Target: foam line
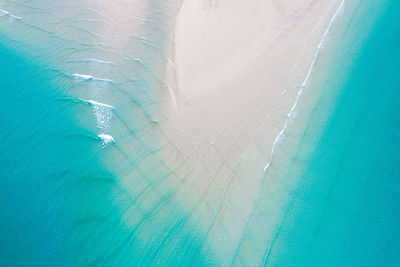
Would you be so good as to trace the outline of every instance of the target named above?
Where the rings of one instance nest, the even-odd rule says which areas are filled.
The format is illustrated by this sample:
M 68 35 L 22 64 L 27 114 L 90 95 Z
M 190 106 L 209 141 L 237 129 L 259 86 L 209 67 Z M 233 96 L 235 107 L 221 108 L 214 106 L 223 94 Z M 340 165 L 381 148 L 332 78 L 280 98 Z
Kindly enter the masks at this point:
M 109 65 L 114 64 L 113 62 L 100 60 L 99 59 L 95 59 L 87 58 L 89 59 L 76 60 L 72 60 L 68 61 L 68 63 L 72 63 L 79 62 L 77 63 L 87 62 L 91 62 L 99 64 L 105 64 Z
M 87 100 L 87 102 L 93 106 L 98 106 L 107 108 L 114 109 L 114 107 L 110 105 L 99 102 L 92 100 Z
M 72 74 L 72 77 L 78 82 L 88 81 L 93 80 L 93 81 L 109 83 L 114 83 L 111 79 L 101 78 L 96 78 L 91 75 L 81 74 L 77 73 L 73 73 L 75 74 Z
M 0 17 L 5 16 L 9 16 L 9 22 L 13 22 L 15 20 L 23 20 L 20 17 L 13 15 L 9 12 L 5 10 L 1 9 L 0 10 Z
M 11 14 L 7 11 L 2 9 L 0 9 L 0 16 L 6 16 Z
M 80 100 L 93 106 L 97 106 L 104 107 L 111 109 L 113 109 L 115 108 L 111 105 L 95 101 L 96 100 L 86 100 L 82 98 L 77 98 Z
M 94 78 L 90 75 L 87 75 L 75 73 L 71 75 L 73 76 L 73 78 L 78 81 L 87 81 L 92 79 Z
M 92 100 L 88 100 L 88 103 L 92 104 L 90 105 L 95 105 L 105 107 L 112 109 L 114 109 L 114 107 L 110 105 L 99 102 Z
M 115 143 L 115 142 L 114 138 L 110 135 L 106 134 L 99 134 L 98 136 L 105 146 Z
M 270 166 L 271 160 L 272 162 L 272 157 L 275 152 L 277 147 L 284 135 L 287 129 L 290 119 L 294 117 L 295 111 L 304 89 L 305 89 L 308 84 L 317 59 L 319 55 L 323 45 L 330 30 L 337 17 L 342 10 L 345 2 L 345 0 L 343 0 L 334 14 L 317 47 L 317 50 L 304 81 L 303 82 L 299 91 L 295 102 L 287 116 L 283 129 L 281 131 L 274 141 L 273 146 L 271 153 L 271 156 L 264 169 L 264 172 L 266 172 Z

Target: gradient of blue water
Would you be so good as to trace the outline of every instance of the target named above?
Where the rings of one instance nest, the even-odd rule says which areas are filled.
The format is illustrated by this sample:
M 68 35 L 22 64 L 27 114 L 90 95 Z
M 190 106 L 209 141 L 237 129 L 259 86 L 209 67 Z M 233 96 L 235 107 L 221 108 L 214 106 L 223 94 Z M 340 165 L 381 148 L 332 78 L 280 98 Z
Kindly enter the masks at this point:
M 322 78 L 322 87 L 327 93 L 322 95 L 312 113 L 297 153 L 298 158 L 293 164 L 304 164 L 304 170 L 301 175 L 299 187 L 293 193 L 293 201 L 274 248 L 274 259 L 271 266 L 399 266 L 400 260 L 400 77 L 400 17 L 400 1 L 363 1 L 357 8 L 341 36 L 332 65 L 327 66 L 327 78 Z M 302 154 L 315 140 L 315 126 L 323 127 L 315 149 L 311 154 Z M 379 11 L 378 19 L 373 24 L 366 38 L 360 39 L 365 26 Z M 339 90 L 331 111 L 326 110 L 332 97 L 330 90 Z M 321 114 L 329 114 L 326 121 L 321 122 Z M 342 56 L 346 56 L 349 63 L 344 62 Z
M 2 266 L 31 266 L 45 263 L 51 265 L 63 262 L 71 262 L 76 260 L 68 256 L 75 254 L 74 243 L 81 239 L 77 235 L 85 234 L 79 224 L 86 224 L 81 220 L 109 212 L 107 205 L 104 210 L 96 209 L 107 200 L 106 186 L 101 186 L 98 191 L 88 191 L 92 184 L 101 183 L 112 184 L 113 178 L 99 163 L 97 153 L 98 141 L 85 130 L 79 127 L 73 118 L 79 110 L 71 107 L 71 103 L 63 101 L 59 89 L 52 81 L 55 74 L 16 52 L 0 46 L 0 70 L 1 84 L 0 113 L 2 128 L 0 134 L 0 175 L 1 179 L 0 194 L 1 207 L 0 212 L 0 262 Z M 82 228 L 90 228 L 90 221 Z M 91 205 L 96 197 L 98 204 Z
M 0 265 L 8 266 L 103 265 L 134 266 L 141 261 L 145 266 L 160 248 L 154 243 L 141 244 L 121 220 L 120 205 L 131 201 L 119 186 L 116 177 L 102 165 L 103 150 L 94 132 L 86 129 L 78 119 L 91 108 L 64 100 L 63 89 L 56 81 L 57 73 L 4 46 L 0 46 L 0 121 L 2 125 L 0 133 Z M 276 266 L 395 266 L 399 262 L 400 248 L 400 179 L 399 93 L 400 88 L 399 21 L 400 4 L 393 1 L 385 10 L 354 61 L 346 80 L 315 151 L 307 157 L 303 181 L 295 196 L 304 205 L 298 205 L 282 232 L 286 243 L 278 248 L 270 264 Z M 192 251 L 199 251 L 195 237 L 189 235 L 179 244 L 182 250 L 176 251 L 166 248 L 164 265 L 190 264 Z M 166 229 L 174 229 L 176 223 L 174 218 L 166 223 Z M 324 106 L 319 105 L 313 112 L 314 118 Z M 307 131 L 302 145 L 307 146 Z M 317 124 L 311 118 L 310 129 Z M 370 0 L 366 5 L 374 12 Z M 7 37 L 0 37 L 1 44 Z
M 125 190 L 116 174 L 121 170 L 111 170 L 106 166 L 109 154 L 118 150 L 118 144 L 105 149 L 98 137 L 93 124 L 92 107 L 80 101 L 75 101 L 67 94 L 74 80 L 66 79 L 64 74 L 41 63 L 17 49 L 7 47 L 11 39 L 7 36 L 0 36 L 0 89 L 0 119 L 2 126 L 0 133 L 0 266 L 124 266 L 147 265 L 154 260 L 153 254 L 157 254 L 164 264 L 173 266 L 177 262 L 183 262 L 193 257 L 193 251 L 198 251 L 200 244 L 191 232 L 172 245 L 190 243 L 191 249 L 172 251 L 173 247 L 161 246 L 161 240 L 169 233 L 179 226 L 179 219 L 184 215 L 176 205 L 166 214 L 156 213 L 158 205 L 150 206 L 152 213 L 148 214 L 137 206 L 138 197 Z M 170 191 L 166 188 L 164 193 L 153 192 L 158 197 L 154 200 L 167 202 Z M 157 217 L 164 218 L 162 227 L 150 219 Z M 132 168 L 122 161 L 121 168 L 127 169 Z M 137 175 L 136 180 L 152 178 Z M 134 180 L 131 184 L 141 190 L 141 184 L 137 185 Z M 134 217 L 138 212 L 141 217 Z

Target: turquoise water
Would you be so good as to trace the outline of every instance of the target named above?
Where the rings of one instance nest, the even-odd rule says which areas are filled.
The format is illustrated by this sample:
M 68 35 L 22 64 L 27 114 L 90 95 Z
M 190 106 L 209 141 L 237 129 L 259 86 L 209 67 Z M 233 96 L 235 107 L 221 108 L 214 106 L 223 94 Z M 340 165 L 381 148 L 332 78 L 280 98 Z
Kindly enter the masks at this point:
M 334 55 L 329 65 L 324 68 L 329 72 L 315 79 L 315 84 L 321 84 L 324 90 L 312 112 L 291 166 L 292 170 L 288 175 L 295 176 L 299 165 L 303 166 L 298 187 L 293 193 L 293 200 L 273 248 L 271 266 L 398 266 L 400 259 L 400 122 L 400 53 L 400 21 L 398 15 L 400 11 L 400 3 L 396 1 L 363 1 L 353 12 L 344 32 L 339 35 L 340 41 L 326 52 Z
M 85 130 L 77 126 L 77 122 L 72 119 L 74 114 L 80 110 L 72 109 L 68 103 L 62 102 L 58 89 L 50 80 L 55 76 L 42 66 L 15 52 L 9 50 L 3 46 L 0 51 L 1 61 L 0 74 L 2 78 L 1 91 L 3 96 L 0 100 L 0 111 L 3 128 L 0 135 L 2 152 L 0 174 L 2 181 L 0 189 L 1 207 L 0 214 L 1 228 L 0 257 L 3 266 L 38 265 L 42 262 L 47 262 L 51 265 L 59 263 L 64 260 L 72 260 L 69 255 L 74 254 L 73 244 L 84 231 L 75 232 L 81 219 L 95 215 L 100 216 L 109 212 L 100 210 L 89 203 L 103 194 L 104 188 L 88 192 L 91 183 L 112 184 L 112 176 L 99 164 L 97 153 L 93 153 L 97 146 L 96 138 Z M 99 208 L 104 200 L 100 197 Z
M 89 96 L 86 85 L 72 87 L 73 80 L 34 57 L 10 45 L 9 36 L 0 36 L 0 119 L 2 126 L 0 133 L 0 266 L 147 266 L 151 265 L 172 266 L 221 266 L 217 259 L 224 257 L 209 250 L 207 255 L 202 255 L 203 235 L 198 226 L 185 222 L 188 215 L 173 196 L 177 187 L 162 159 L 154 152 L 161 148 L 156 135 L 147 134 L 151 124 L 154 95 L 150 89 L 157 85 L 151 72 L 161 53 L 159 49 L 138 47 L 150 74 L 136 65 L 132 74 L 135 86 L 119 84 L 126 92 L 111 89 L 102 97 L 115 107 L 107 134 L 113 134 L 117 141 L 114 145 L 104 148 L 98 136 L 98 127 L 93 117 L 92 106 L 76 99 Z M 292 192 L 292 199 L 271 246 L 269 240 L 254 241 L 263 238 L 263 234 L 253 238 L 252 229 L 262 230 L 263 224 L 274 211 L 268 210 L 270 198 L 260 198 L 261 210 L 271 212 L 257 214 L 252 217 L 243 238 L 251 249 L 244 246 L 236 262 L 245 266 L 247 261 L 272 266 L 396 266 L 400 259 L 400 135 L 398 131 L 400 124 L 400 74 L 400 23 L 399 19 L 400 3 L 395 1 L 378 2 L 370 0 L 358 5 L 344 21 L 343 30 L 337 30 L 339 40 L 326 47 L 313 82 L 315 86 L 321 85 L 321 93 L 309 117 L 285 179 L 298 181 Z M 149 34 L 150 39 L 159 46 L 162 38 L 152 28 Z M 102 74 L 108 71 L 91 65 L 92 71 Z M 113 75 L 115 81 L 122 81 L 117 69 Z
M 115 173 L 131 169 L 131 163 L 121 160 L 121 162 L 105 165 L 111 154 L 123 154 L 117 146 L 105 149 L 97 136 L 93 126 L 91 106 L 81 102 L 70 100 L 66 94 L 70 88 L 70 82 L 60 86 L 59 79 L 63 80 L 64 75 L 30 59 L 25 53 L 0 46 L 0 72 L 1 82 L 0 116 L 3 126 L 0 136 L 1 145 L 0 172 L 1 181 L 0 192 L 0 266 L 70 266 L 105 265 L 130 266 L 152 261 L 151 255 L 158 251 L 164 235 L 172 231 L 182 215 L 177 205 L 169 211 L 170 219 L 161 214 L 147 216 L 140 206 L 136 204 L 143 193 L 135 195 L 125 191 Z M 171 190 L 164 185 L 165 192 L 161 193 L 156 190 L 157 197 L 153 197 L 150 203 L 145 203 L 148 209 L 155 209 L 160 199 L 166 201 Z M 185 237 L 191 241 L 193 248 L 197 248 L 194 234 L 188 232 Z M 134 189 L 140 192 L 145 185 L 133 180 Z M 138 214 L 138 209 L 142 216 L 139 221 L 135 216 L 129 228 L 126 221 Z M 149 229 L 153 232 L 161 231 L 166 233 L 157 235 L 151 241 Z M 171 251 L 169 257 L 175 260 L 186 253 L 178 253 L 175 257 Z M 154 218 L 162 218 L 163 227 L 159 226 Z M 1 43 L 8 43 L 6 37 L 1 36 Z M 142 175 L 136 174 L 136 179 L 142 179 Z M 140 238 L 147 238 L 146 245 Z M 161 179 L 155 175 L 154 179 Z
M 46 24 L 47 18 L 51 23 L 56 14 L 43 12 L 46 2 L 42 1 L 35 7 L 7 2 L 7 10 L 14 14 L 22 14 L 22 19 L 11 20 L 9 15 L 1 16 L 1 29 L 6 33 L 0 36 L 0 71 L 1 83 L 0 116 L 3 127 L 0 136 L 2 153 L 0 159 L 0 266 L 126 266 L 155 264 L 159 262 L 170 265 L 193 258 L 193 251 L 199 251 L 195 225 L 181 233 L 181 239 L 167 242 L 168 238 L 179 228 L 185 215 L 176 202 L 171 200 L 175 187 L 169 176 L 170 172 L 160 158 L 154 152 L 160 148 L 152 114 L 156 108 L 153 88 L 160 85 L 157 77 L 163 58 L 163 42 L 167 39 L 166 32 L 170 26 L 164 16 L 173 17 L 173 5 L 165 3 L 172 10 L 170 14 L 162 14 L 163 4 L 158 3 L 157 7 L 147 6 L 148 23 L 142 37 L 130 39 L 125 54 L 121 56 L 110 47 L 102 47 L 75 28 L 71 26 L 70 31 L 61 31 L 65 36 L 58 38 L 43 29 L 57 24 Z M 96 75 L 95 78 L 113 78 L 111 82 L 98 80 L 82 81 L 71 75 L 75 72 Z M 99 138 L 98 133 L 113 135 L 115 142 L 107 145 Z M 89 58 L 120 60 L 118 64 L 94 61 Z M 83 17 L 102 16 L 91 9 Z M 174 251 L 174 247 L 185 247 L 190 245 L 191 249 Z M 92 99 L 115 107 L 93 104 Z M 38 14 L 47 15 L 46 19 L 35 20 Z M 63 17 L 63 8 L 53 10 Z M 133 32 L 138 30 L 127 25 L 126 29 Z M 79 36 L 79 42 L 70 38 Z M 202 259 L 201 253 L 196 253 L 197 258 Z M 137 18 L 131 16 L 138 25 Z

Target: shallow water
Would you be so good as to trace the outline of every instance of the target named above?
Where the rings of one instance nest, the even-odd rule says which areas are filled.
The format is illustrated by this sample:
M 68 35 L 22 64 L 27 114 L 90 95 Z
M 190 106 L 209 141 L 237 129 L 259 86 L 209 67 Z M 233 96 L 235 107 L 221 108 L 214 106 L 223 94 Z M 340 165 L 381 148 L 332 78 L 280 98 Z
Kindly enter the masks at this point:
M 214 236 L 208 238 L 204 226 L 214 225 L 207 211 L 188 221 L 195 204 L 174 197 L 191 170 L 172 168 L 158 152 L 165 146 L 164 133 L 157 125 L 162 118 L 162 97 L 170 97 L 169 88 L 159 80 L 172 42 L 170 31 L 180 1 L 147 1 L 140 12 L 135 10 L 130 15 L 128 5 L 120 13 L 107 7 L 111 14 L 101 14 L 104 3 L 98 3 L 93 7 L 82 1 L 63 3 L 43 1 L 31 2 L 0 1 L 0 7 L 11 14 L 0 13 L 0 71 L 1 83 L 0 116 L 2 127 L 0 134 L 0 226 L 0 264 L 7 266 L 83 266 L 90 265 L 133 266 L 140 265 L 185 266 L 202 265 L 219 266 L 229 264 L 246 266 L 395 266 L 399 259 L 399 180 L 400 152 L 398 107 L 400 100 L 396 91 L 400 88 L 399 71 L 399 4 L 394 1 L 351 1 L 317 60 L 310 84 L 300 101 L 284 139 L 279 144 L 267 176 L 273 187 L 264 188 L 246 224 L 238 244 L 228 244 Z M 234 258 L 228 258 L 228 249 L 236 248 Z M 216 232 L 227 231 L 219 224 Z M 125 6 L 123 1 L 117 3 L 117 9 Z M 216 242 L 219 246 L 211 246 L 206 242 Z
M 397 15 L 400 10 L 400 4 L 395 1 L 364 1 L 359 5 L 355 6 L 349 20 L 344 19 L 345 29 L 338 37 L 342 38 L 332 47 L 326 47 L 325 66 L 326 72 L 316 74 L 313 86 L 320 86 L 324 88 L 307 121 L 307 126 L 289 169 L 288 178 L 298 177 L 299 182 L 292 194 L 293 198 L 286 216 L 273 245 L 270 262 L 272 266 L 398 266 L 400 251 L 400 205 L 400 152 L 399 117 L 400 59 L 398 49 L 400 45 L 399 19 Z

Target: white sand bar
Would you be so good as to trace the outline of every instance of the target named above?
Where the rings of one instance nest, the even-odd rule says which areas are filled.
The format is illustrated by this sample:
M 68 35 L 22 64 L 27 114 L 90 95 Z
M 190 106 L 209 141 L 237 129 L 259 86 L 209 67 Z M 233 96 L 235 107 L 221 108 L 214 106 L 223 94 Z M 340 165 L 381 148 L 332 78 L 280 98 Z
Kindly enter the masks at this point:
M 160 124 L 172 142 L 169 148 L 163 151 L 165 158 L 180 176 L 186 176 L 178 195 L 192 212 L 189 219 L 201 225 L 203 231 L 204 253 L 214 251 L 224 264 L 234 263 L 246 226 L 259 196 L 260 189 L 265 183 L 265 172 L 278 136 L 284 127 L 301 87 L 311 66 L 322 38 L 342 1 L 338 0 L 207 0 L 185 0 L 178 16 L 174 35 L 175 43 L 174 58 L 170 68 L 176 70 L 167 72 L 166 82 L 171 86 L 172 98 L 167 104 L 166 119 Z M 271 218 L 271 229 L 276 228 L 277 219 Z M 278 209 L 284 204 L 278 203 L 274 206 Z

